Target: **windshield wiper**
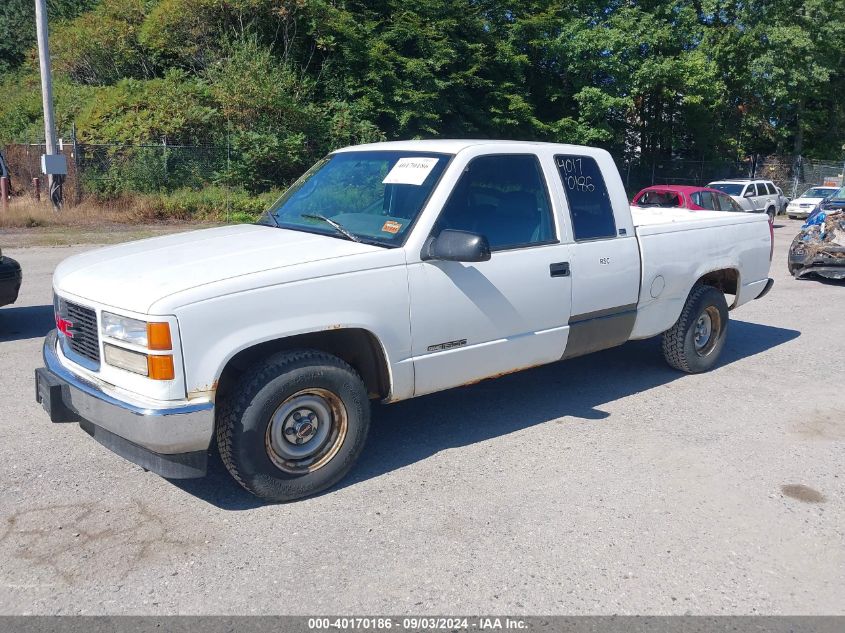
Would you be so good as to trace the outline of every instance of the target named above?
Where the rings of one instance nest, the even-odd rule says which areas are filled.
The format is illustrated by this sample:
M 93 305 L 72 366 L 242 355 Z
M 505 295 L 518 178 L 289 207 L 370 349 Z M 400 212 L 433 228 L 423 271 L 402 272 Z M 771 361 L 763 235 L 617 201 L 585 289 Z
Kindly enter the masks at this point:
M 321 214 L 315 214 L 307 213 L 305 214 L 301 214 L 300 217 L 320 220 L 328 224 L 338 231 L 341 234 L 350 240 L 355 242 L 362 243 L 361 239 L 337 222 L 336 221 Z

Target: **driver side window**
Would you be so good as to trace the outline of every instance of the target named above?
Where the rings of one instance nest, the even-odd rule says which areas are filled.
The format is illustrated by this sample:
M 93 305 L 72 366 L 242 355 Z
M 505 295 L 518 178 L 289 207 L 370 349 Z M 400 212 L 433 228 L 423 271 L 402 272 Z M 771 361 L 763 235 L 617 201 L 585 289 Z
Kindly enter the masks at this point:
M 550 243 L 555 241 L 551 210 L 546 187 L 538 160 L 534 155 L 495 155 L 479 157 L 471 161 L 460 178 L 434 227 L 432 235 L 436 236 L 444 229 L 467 231 L 486 236 L 492 251 Z

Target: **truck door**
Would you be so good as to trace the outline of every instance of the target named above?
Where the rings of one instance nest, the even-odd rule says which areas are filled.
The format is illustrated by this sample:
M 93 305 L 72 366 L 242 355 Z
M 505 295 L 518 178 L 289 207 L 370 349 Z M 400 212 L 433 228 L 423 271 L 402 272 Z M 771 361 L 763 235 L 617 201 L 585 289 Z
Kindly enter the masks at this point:
M 444 229 L 463 230 L 486 236 L 493 252 L 489 261 L 468 263 L 448 261 L 408 261 L 411 306 L 411 331 L 416 395 L 435 391 L 559 359 L 565 349 L 571 290 L 569 267 L 572 244 L 561 244 L 543 169 L 535 154 L 482 155 L 471 160 L 458 180 L 430 235 L 435 238 Z
M 640 287 L 640 255 L 625 191 L 614 165 L 608 157 L 603 172 L 595 158 L 586 155 L 560 154 L 553 157 L 570 217 L 574 242 L 571 266 L 572 284 L 572 314 L 569 321 L 570 330 L 564 357 L 573 357 L 621 344 L 628 340 L 634 324 Z

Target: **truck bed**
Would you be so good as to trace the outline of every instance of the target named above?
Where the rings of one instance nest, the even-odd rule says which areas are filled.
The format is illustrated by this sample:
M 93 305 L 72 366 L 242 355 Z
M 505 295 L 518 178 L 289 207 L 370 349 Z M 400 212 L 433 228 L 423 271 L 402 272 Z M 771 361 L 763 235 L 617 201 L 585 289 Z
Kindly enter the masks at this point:
M 727 284 L 735 286 L 735 292 L 725 292 L 733 298 L 732 309 L 757 297 L 763 290 L 768 280 L 768 267 L 771 250 L 771 235 L 767 216 L 763 214 L 698 211 L 675 208 L 632 208 L 632 215 L 640 250 L 641 262 L 641 288 L 636 320 L 631 338 L 638 339 L 651 337 L 669 328 L 678 317 L 690 290 L 690 279 L 699 279 L 712 271 L 728 269 L 737 272 L 734 280 L 728 279 Z

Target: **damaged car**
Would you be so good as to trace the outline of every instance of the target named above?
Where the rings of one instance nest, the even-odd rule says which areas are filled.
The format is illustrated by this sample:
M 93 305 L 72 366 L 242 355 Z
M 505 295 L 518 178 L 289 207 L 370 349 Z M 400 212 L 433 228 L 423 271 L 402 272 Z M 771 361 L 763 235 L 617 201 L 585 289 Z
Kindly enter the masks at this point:
M 790 247 L 788 264 L 789 272 L 798 279 L 810 275 L 817 275 L 831 279 L 845 279 L 845 186 L 821 204 L 821 207 L 809 217 Z
M 17 300 L 22 280 L 22 274 L 20 265 L 17 261 L 2 254 L 2 249 L 0 249 L 0 306 L 8 305 L 13 303 Z

